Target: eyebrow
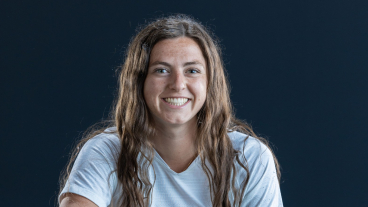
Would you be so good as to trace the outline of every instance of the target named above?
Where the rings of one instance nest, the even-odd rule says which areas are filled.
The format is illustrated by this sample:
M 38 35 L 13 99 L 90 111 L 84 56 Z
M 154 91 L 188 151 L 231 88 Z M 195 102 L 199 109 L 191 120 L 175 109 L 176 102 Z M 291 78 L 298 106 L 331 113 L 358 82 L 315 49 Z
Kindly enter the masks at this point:
M 169 63 L 160 61 L 156 61 L 151 64 L 149 65 L 151 66 L 160 65 L 164 65 L 168 67 L 172 67 L 171 66 Z M 183 67 L 184 66 L 194 65 L 198 64 L 204 67 L 204 65 L 198 61 L 190 61 L 192 62 L 188 62 L 184 63 Z

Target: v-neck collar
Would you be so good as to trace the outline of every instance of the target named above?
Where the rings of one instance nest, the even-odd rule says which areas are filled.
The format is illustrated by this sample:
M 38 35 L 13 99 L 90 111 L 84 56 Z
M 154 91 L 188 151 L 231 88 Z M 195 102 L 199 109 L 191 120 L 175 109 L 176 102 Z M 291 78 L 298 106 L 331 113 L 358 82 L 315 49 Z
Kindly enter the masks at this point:
M 181 175 L 186 173 L 191 170 L 191 168 L 199 163 L 198 161 L 200 158 L 200 157 L 198 154 L 197 156 L 187 168 L 183 171 L 179 173 L 176 172 L 171 169 L 170 167 L 163 159 L 155 149 L 154 150 L 155 154 L 154 156 L 154 160 L 155 160 L 165 168 L 172 174 L 177 175 Z

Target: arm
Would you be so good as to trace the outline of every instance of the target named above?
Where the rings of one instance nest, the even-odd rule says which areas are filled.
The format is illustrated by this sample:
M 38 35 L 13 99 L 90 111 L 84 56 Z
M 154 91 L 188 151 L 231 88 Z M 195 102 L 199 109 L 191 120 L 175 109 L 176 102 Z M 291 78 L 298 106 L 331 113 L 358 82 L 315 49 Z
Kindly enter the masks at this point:
M 60 198 L 61 204 L 60 202 L 60 207 L 82 207 L 80 206 L 87 207 L 99 207 L 91 201 L 84 197 L 76 194 L 70 193 L 65 193 L 67 194 L 63 194 Z

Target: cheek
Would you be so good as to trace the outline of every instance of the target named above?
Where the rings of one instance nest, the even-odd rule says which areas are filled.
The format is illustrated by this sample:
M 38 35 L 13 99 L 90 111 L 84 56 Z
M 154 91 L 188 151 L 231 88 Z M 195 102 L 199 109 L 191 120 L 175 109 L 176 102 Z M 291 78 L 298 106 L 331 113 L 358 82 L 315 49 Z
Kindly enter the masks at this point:
M 193 89 L 196 95 L 197 99 L 197 101 L 203 104 L 205 102 L 207 94 L 207 82 L 205 80 L 199 81 L 192 85 L 194 86 Z
M 163 85 L 162 81 L 159 81 L 152 79 L 147 78 L 144 84 L 144 97 L 146 101 L 154 101 L 162 92 L 162 85 Z

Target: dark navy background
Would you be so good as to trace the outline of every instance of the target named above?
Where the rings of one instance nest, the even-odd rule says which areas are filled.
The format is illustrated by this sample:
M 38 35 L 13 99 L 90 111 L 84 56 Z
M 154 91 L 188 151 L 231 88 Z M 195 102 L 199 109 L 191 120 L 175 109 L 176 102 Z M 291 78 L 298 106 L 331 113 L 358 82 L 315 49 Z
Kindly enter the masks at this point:
M 115 68 L 122 62 L 125 49 L 137 26 L 156 17 L 172 13 L 190 14 L 211 28 L 220 39 L 232 89 L 231 97 L 238 117 L 251 123 L 258 134 L 268 137 L 273 146 L 282 168 L 281 190 L 285 206 L 368 206 L 367 128 L 368 114 L 367 80 L 368 76 L 368 1 L 331 0 L 327 1 L 263 0 L 235 2 L 227 1 L 106 1 L 102 2 L 82 1 L 1 1 L 0 6 L 0 31 L 1 141 L 0 145 L 1 163 L 0 206 L 54 206 L 58 190 L 58 179 L 60 172 L 66 164 L 71 147 L 87 127 L 107 116 L 116 90 Z

